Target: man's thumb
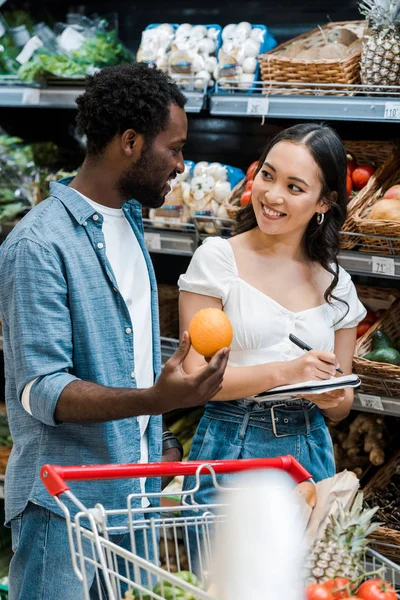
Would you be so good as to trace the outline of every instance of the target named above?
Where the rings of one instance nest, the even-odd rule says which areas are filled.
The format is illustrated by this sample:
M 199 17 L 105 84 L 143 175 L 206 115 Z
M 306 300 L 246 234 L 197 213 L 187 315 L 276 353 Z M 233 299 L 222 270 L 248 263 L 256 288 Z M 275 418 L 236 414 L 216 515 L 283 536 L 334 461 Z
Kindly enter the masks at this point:
M 185 331 L 182 336 L 179 346 L 178 350 L 175 352 L 174 356 L 179 362 L 183 362 L 188 354 L 191 346 L 189 332 Z

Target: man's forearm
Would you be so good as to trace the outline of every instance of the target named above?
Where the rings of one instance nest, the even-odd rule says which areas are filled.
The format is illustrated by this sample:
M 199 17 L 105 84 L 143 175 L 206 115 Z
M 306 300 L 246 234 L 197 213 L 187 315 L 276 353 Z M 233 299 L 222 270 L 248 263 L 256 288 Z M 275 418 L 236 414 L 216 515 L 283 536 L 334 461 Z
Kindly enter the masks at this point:
M 55 413 L 55 420 L 59 422 L 74 423 L 88 423 L 103 422 L 128 418 L 135 416 L 158 414 L 162 413 L 162 406 L 158 405 L 153 388 L 148 389 L 114 388 L 102 386 L 91 382 L 76 380 L 67 385 L 62 392 L 57 403 Z

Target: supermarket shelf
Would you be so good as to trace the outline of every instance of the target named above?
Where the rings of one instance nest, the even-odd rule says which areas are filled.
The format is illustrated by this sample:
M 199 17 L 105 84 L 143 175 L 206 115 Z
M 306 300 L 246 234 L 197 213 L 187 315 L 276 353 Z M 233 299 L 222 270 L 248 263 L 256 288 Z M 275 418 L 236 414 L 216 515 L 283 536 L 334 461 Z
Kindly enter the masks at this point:
M 368 275 L 380 278 L 389 278 L 400 279 L 400 256 L 384 256 L 352 251 L 340 251 L 338 258 L 340 264 L 344 269 L 353 274 Z
M 217 115 L 280 118 L 344 120 L 359 121 L 383 121 L 400 122 L 400 86 L 392 86 L 386 89 L 386 95 L 382 95 L 382 90 L 377 86 L 346 85 L 332 84 L 317 84 L 290 82 L 254 82 L 251 93 L 243 93 L 240 83 L 231 83 L 229 92 L 217 86 L 216 93 L 210 96 L 210 114 Z
M 185 256 L 192 256 L 198 244 L 195 226 L 191 224 L 181 224 L 173 226 L 168 224 L 168 229 L 164 221 L 160 220 L 157 227 L 148 219 L 143 220 L 145 235 L 145 241 L 149 251 L 158 253 Z
M 179 344 L 179 341 L 171 338 L 161 337 L 161 348 L 162 364 L 164 365 L 178 348 Z
M 211 115 L 226 116 L 259 117 L 297 119 L 314 119 L 365 121 L 387 121 L 388 119 L 385 115 L 385 110 L 388 103 L 395 103 L 400 106 L 400 100 L 392 98 L 338 97 L 298 96 L 270 96 L 267 104 L 259 103 L 258 108 L 250 94 L 220 95 L 215 94 L 210 97 L 210 111 Z M 390 122 L 400 122 L 400 110 L 398 117 L 390 119 Z
M 364 412 L 391 416 L 400 417 L 400 398 L 380 396 L 369 394 L 364 394 L 361 392 L 356 392 L 354 398 L 353 409 Z
M 45 88 L 14 86 L 2 86 L 0 89 L 0 106 L 5 107 L 57 108 L 68 109 L 76 109 L 76 98 L 85 91 L 83 87 L 53 87 Z M 205 107 L 206 101 L 206 94 L 202 91 L 184 92 L 187 97 L 188 101 L 185 108 L 186 112 L 198 113 Z

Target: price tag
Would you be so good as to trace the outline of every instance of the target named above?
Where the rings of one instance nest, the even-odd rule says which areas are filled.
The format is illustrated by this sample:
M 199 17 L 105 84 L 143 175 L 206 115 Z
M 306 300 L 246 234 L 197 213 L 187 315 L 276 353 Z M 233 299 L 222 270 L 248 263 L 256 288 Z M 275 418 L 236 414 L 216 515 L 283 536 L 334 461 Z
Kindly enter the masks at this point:
M 160 250 L 161 248 L 161 234 L 155 233 L 145 232 L 144 237 L 145 235 L 145 242 L 149 250 L 152 251 Z
M 382 275 L 395 276 L 395 260 L 387 257 L 383 257 L 373 256 L 372 259 L 372 273 Z
M 359 393 L 358 392 L 358 396 L 360 403 L 363 407 L 372 409 L 377 410 L 384 411 L 384 407 L 381 398 L 378 396 Z
M 400 103 L 398 102 L 386 102 L 385 105 L 384 119 L 393 120 L 400 120 Z
M 21 103 L 24 105 L 36 105 L 40 104 L 40 89 L 32 88 L 24 90 L 22 97 Z
M 269 109 L 269 98 L 262 97 L 252 97 L 248 99 L 247 106 L 247 114 L 255 116 L 267 116 Z

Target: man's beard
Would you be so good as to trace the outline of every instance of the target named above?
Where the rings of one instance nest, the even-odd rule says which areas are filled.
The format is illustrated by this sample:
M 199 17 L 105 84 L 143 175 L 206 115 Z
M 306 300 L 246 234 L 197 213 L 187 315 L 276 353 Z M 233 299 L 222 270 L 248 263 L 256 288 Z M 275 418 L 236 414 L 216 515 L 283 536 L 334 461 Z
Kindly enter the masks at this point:
M 123 174 L 117 184 L 118 190 L 125 200 L 135 199 L 144 206 L 150 208 L 158 208 L 165 202 L 165 196 L 164 189 L 166 181 L 161 182 L 157 180 L 157 174 L 164 169 L 157 157 L 152 151 L 152 144 L 146 145 L 143 148 L 141 156 L 137 162 L 128 169 Z

